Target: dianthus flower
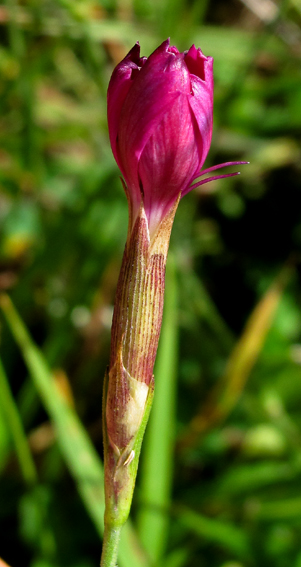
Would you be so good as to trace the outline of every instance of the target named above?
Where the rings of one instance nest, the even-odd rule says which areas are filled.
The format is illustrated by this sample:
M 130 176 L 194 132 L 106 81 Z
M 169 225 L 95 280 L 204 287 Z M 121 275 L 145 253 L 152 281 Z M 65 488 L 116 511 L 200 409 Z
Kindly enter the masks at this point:
M 108 123 L 112 151 L 125 180 L 133 225 L 138 214 L 142 202 L 146 214 L 150 235 L 154 234 L 161 221 L 177 200 L 194 188 L 224 175 L 202 180 L 197 180 L 203 175 L 226 165 L 235 165 L 242 162 L 229 162 L 201 171 L 211 145 L 213 116 L 213 58 L 204 56 L 201 50 L 193 46 L 187 51 L 181 53 L 166 40 L 148 58 L 140 56 L 140 47 L 137 42 L 129 53 L 117 66 L 112 75 L 108 90 Z
M 226 177 L 235 173 L 201 179 L 205 175 L 223 166 L 246 162 L 229 162 L 202 170 L 211 143 L 213 114 L 213 59 L 203 55 L 202 51 L 193 46 L 182 54 L 166 40 L 147 58 L 141 56 L 138 42 L 113 72 L 108 89 L 108 124 L 112 150 L 123 177 L 123 182 L 129 205 L 129 222 L 128 235 L 117 288 L 112 328 L 109 371 L 105 381 L 103 410 L 106 508 L 102 567 L 116 567 L 118 534 L 129 513 L 135 481 L 142 439 L 151 406 L 154 387 L 153 371 L 162 321 L 166 261 L 173 220 L 180 199 L 192 189 L 219 177 Z

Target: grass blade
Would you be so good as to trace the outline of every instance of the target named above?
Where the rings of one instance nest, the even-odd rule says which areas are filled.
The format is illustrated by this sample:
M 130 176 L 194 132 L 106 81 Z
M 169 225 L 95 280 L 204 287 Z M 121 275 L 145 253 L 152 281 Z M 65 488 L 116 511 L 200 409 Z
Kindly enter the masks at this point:
M 8 296 L 3 294 L 0 298 L 0 306 L 6 318 L 7 322 L 16 341 L 20 348 L 32 378 L 44 404 L 55 425 L 59 445 L 70 472 L 76 481 L 77 487 L 85 506 L 95 525 L 100 535 L 103 535 L 103 524 L 104 508 L 103 467 L 98 455 L 79 419 L 74 411 L 63 398 L 51 374 L 43 355 L 33 342 L 28 332 Z M 147 567 L 147 562 L 145 556 L 139 545 L 135 532 L 129 522 L 123 531 L 120 544 L 119 563 L 121 567 Z
M 285 267 L 256 306 L 249 318 L 242 334 L 233 349 L 228 360 L 224 374 L 198 415 L 193 418 L 186 433 L 182 436 L 180 443 L 181 447 L 193 445 L 205 431 L 226 417 L 232 410 L 239 398 L 250 374 L 260 354 L 282 296 L 283 290 L 291 273 L 291 267 Z
M 8 380 L 1 359 L 0 361 L 0 389 L 1 393 L 0 400 L 0 406 L 8 425 L 11 437 L 15 447 L 16 453 L 24 480 L 28 484 L 32 484 L 36 482 L 37 478 L 37 472 L 23 427 L 15 401 L 11 392 Z
M 207 541 L 210 541 L 215 543 L 235 554 L 236 556 L 244 558 L 249 556 L 250 552 L 250 548 L 248 539 L 244 531 L 228 522 L 224 522 L 219 520 L 207 517 L 188 509 L 184 508 L 178 511 L 177 517 L 182 526 L 193 532 L 199 537 L 203 538 Z

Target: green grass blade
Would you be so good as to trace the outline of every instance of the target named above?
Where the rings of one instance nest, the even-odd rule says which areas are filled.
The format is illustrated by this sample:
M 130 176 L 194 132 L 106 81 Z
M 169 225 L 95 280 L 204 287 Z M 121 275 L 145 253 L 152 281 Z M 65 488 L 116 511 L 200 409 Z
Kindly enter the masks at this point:
M 254 515 L 261 520 L 265 520 L 269 521 L 273 520 L 282 521 L 287 521 L 295 518 L 300 520 L 301 512 L 301 497 L 295 497 L 293 498 L 285 499 L 277 501 L 271 502 L 258 502 L 258 508 Z
M 28 484 L 32 484 L 36 482 L 37 478 L 37 472 L 23 427 L 15 401 L 13 397 L 5 371 L 0 359 L 0 408 L 4 416 L 10 432 L 11 437 L 15 447 L 16 453 L 24 480 Z
M 189 556 L 191 555 L 191 551 L 188 546 L 183 546 L 175 549 L 170 553 L 166 556 L 164 558 L 160 564 L 160 567 L 183 567 L 189 565 Z
M 8 426 L 7 425 L 7 421 L 2 411 L 2 408 L 0 408 L 0 476 L 2 471 L 5 467 L 11 450 L 11 438 Z
M 141 540 L 153 561 L 156 561 L 163 555 L 169 519 L 166 510 L 170 504 L 175 424 L 175 397 L 177 354 L 177 286 L 175 269 L 170 256 L 166 276 L 166 295 L 165 299 L 163 323 L 155 371 L 155 394 L 152 410 L 144 444 L 141 479 L 141 505 L 138 522 Z
M 182 447 L 192 446 L 198 442 L 202 434 L 215 424 L 224 419 L 232 411 L 241 395 L 250 374 L 258 359 L 271 326 L 281 299 L 284 288 L 291 276 L 292 270 L 289 265 L 284 267 L 255 307 L 248 320 L 241 336 L 234 346 L 228 359 L 224 374 L 216 386 L 209 395 L 205 404 L 191 422 L 187 432 L 182 436 L 181 443 Z
M 18 7 L 18 2 L 15 0 L 6 0 L 5 4 L 9 14 L 8 23 L 9 39 L 11 48 L 14 55 L 19 59 L 24 55 L 24 51 L 25 47 L 22 33 L 19 25 L 17 21 Z
M 8 296 L 2 295 L 0 299 L 0 305 L 13 335 L 21 350 L 29 371 L 44 404 L 55 425 L 59 445 L 70 472 L 76 481 L 77 487 L 85 506 L 101 536 L 103 533 L 104 497 L 104 490 L 103 486 L 104 480 L 102 463 L 78 417 L 74 411 L 62 397 L 53 379 L 52 375 L 42 354 L 33 342 L 28 332 Z M 119 560 L 120 567 L 147 567 L 147 562 L 132 526 L 129 522 L 122 532 L 120 547 Z
M 207 517 L 188 509 L 182 508 L 184 509 L 178 510 L 177 518 L 183 527 L 193 532 L 199 537 L 203 538 L 207 541 L 210 541 L 215 543 L 239 557 L 248 557 L 250 553 L 250 545 L 246 534 L 242 529 L 237 527 L 230 523 Z

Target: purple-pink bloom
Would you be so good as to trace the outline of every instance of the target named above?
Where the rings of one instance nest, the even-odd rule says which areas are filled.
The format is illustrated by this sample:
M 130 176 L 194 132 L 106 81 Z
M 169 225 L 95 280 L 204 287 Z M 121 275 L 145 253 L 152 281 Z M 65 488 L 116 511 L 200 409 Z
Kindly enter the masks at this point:
M 209 150 L 212 136 L 213 108 L 213 58 L 204 56 L 201 50 L 193 45 L 189 50 L 181 53 L 166 40 L 148 57 L 140 57 L 140 47 L 137 42 L 125 58 L 114 69 L 108 89 L 108 121 L 110 138 L 113 154 L 125 180 L 131 212 L 132 226 L 137 216 L 142 202 L 147 217 L 150 234 L 154 234 L 160 222 L 175 203 L 180 195 L 184 195 L 193 188 L 218 177 L 197 181 L 200 176 L 222 166 L 245 162 L 228 163 L 201 171 Z

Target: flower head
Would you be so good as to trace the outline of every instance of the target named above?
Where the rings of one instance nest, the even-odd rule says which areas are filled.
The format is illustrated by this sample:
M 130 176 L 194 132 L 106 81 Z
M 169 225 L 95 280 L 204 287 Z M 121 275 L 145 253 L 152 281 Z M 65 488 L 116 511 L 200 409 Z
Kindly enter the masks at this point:
M 191 188 L 208 181 L 208 179 L 192 184 L 202 174 L 201 170 L 209 150 L 212 134 L 213 110 L 213 59 L 203 55 L 202 51 L 193 45 L 189 50 L 181 53 L 166 40 L 148 57 L 140 57 L 140 47 L 137 42 L 125 58 L 117 66 L 112 75 L 108 90 L 108 119 L 110 139 L 114 156 L 125 180 L 131 211 L 131 218 L 133 224 L 139 211 L 142 201 L 148 221 L 150 233 L 154 233 L 158 225 L 179 197 L 185 195 Z

